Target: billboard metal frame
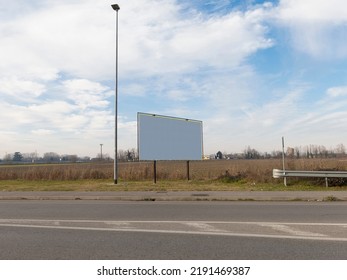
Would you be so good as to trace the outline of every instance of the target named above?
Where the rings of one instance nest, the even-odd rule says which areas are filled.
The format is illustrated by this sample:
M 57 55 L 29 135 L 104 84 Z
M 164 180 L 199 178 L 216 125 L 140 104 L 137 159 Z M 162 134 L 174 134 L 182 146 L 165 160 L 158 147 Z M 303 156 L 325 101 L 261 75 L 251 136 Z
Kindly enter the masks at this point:
M 137 115 L 137 145 L 139 157 L 140 160 L 202 160 L 203 158 L 203 122 L 199 120 L 190 119 L 186 118 L 175 117 L 163 115 L 148 113 L 138 112 Z M 143 116 L 151 118 L 157 118 L 170 120 L 177 121 L 188 122 L 197 124 L 200 127 L 196 128 L 199 129 L 199 142 L 200 142 L 198 147 L 199 149 L 199 158 L 197 157 L 191 157 L 193 158 L 188 157 L 176 158 L 165 158 L 161 157 L 155 158 L 156 157 L 150 158 L 141 158 L 142 153 L 141 150 L 141 116 Z

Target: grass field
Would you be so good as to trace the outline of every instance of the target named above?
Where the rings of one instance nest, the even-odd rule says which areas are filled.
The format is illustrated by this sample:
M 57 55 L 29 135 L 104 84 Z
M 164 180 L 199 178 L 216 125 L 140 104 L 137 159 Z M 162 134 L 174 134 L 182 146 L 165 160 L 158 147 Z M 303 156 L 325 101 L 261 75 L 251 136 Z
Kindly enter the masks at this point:
M 19 165 L 0 165 L 0 190 L 4 191 L 27 190 L 62 190 L 69 191 L 73 190 L 84 191 L 123 190 L 127 191 L 146 190 L 205 190 L 247 190 L 251 191 L 264 190 L 326 190 L 324 179 L 298 179 L 292 178 L 288 179 L 288 187 L 284 187 L 282 179 L 272 179 L 272 172 L 274 168 L 282 169 L 282 161 L 278 159 L 260 160 L 228 160 L 190 161 L 189 170 L 190 181 L 187 180 L 187 163 L 178 161 L 157 161 L 157 184 L 153 184 L 153 162 L 133 162 L 119 163 L 119 184 L 115 186 L 113 182 L 113 163 L 87 163 L 65 164 L 41 164 Z M 294 159 L 286 161 L 286 169 L 297 170 L 347 170 L 347 161 L 339 159 Z M 329 179 L 329 190 L 347 190 L 347 181 L 342 179 Z

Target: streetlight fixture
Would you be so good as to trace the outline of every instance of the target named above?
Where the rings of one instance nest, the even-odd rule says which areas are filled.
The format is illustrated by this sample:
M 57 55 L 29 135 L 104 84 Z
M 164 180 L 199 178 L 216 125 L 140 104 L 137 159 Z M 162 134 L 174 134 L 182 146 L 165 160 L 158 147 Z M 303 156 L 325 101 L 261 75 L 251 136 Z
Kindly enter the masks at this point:
M 118 12 L 120 8 L 118 4 L 112 4 L 111 6 L 114 11 L 116 12 L 115 35 L 115 84 L 115 145 L 114 166 L 114 184 L 118 184 L 118 168 L 117 149 L 117 142 L 118 134 L 117 136 L 118 119 L 117 121 L 118 115 Z

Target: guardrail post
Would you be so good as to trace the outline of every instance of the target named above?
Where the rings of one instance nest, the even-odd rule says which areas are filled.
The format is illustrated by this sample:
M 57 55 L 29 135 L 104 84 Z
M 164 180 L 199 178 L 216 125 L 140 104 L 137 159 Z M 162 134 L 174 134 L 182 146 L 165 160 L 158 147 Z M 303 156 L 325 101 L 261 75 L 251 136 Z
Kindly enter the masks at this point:
M 347 171 L 313 171 L 293 170 L 285 170 L 273 169 L 273 178 L 284 178 L 284 183 L 286 187 L 286 178 L 289 177 L 310 177 L 325 178 L 325 183 L 326 187 L 329 187 L 329 181 L 328 183 L 329 178 L 347 178 Z
M 284 176 L 284 186 L 287 187 L 287 183 L 285 173 L 285 160 L 284 145 L 284 137 L 282 137 L 282 161 Z

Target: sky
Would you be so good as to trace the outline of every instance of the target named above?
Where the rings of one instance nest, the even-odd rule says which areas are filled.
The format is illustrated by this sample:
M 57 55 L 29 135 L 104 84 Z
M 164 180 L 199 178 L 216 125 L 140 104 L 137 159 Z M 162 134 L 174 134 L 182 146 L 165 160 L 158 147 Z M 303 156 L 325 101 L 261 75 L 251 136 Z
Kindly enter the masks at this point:
M 96 157 L 103 143 L 103 152 L 114 156 L 115 14 L 110 5 L 119 3 L 118 126 L 118 150 L 137 148 L 137 111 L 199 120 L 203 121 L 204 154 L 209 155 L 217 152 L 240 153 L 249 146 L 263 153 L 281 149 L 281 138 L 285 137 L 286 146 L 323 145 L 329 149 L 339 144 L 347 144 L 347 16 L 347 2 L 343 0 L 278 0 L 274 1 L 228 0 L 185 1 L 181 0 L 121 0 L 117 2 L 104 0 L 0 0 L 0 158 L 15 152 L 27 153 L 36 152 L 41 155 L 47 152 Z

